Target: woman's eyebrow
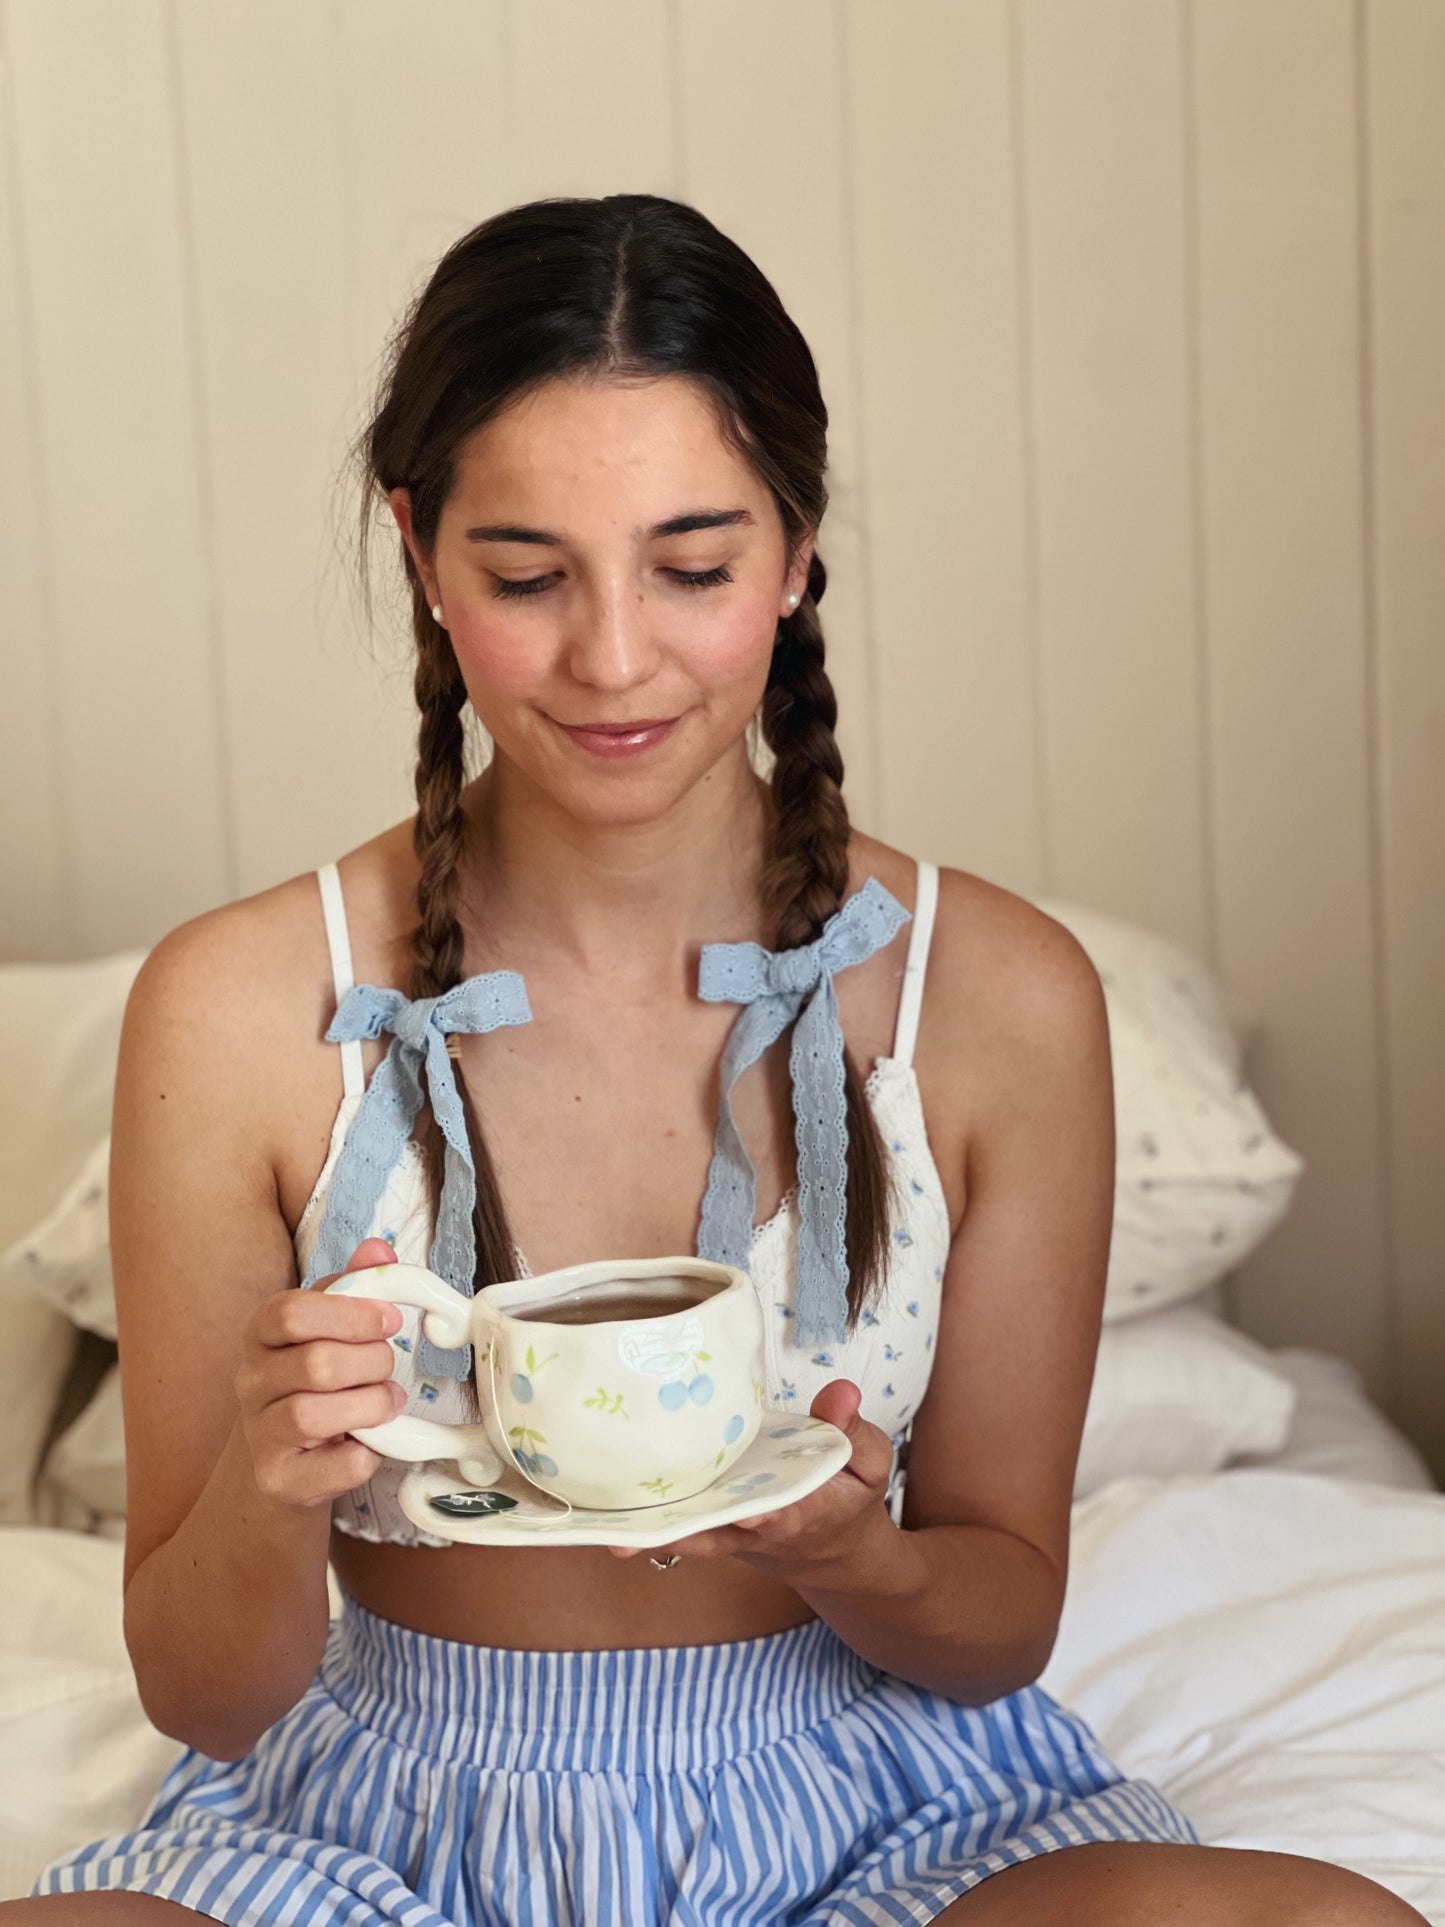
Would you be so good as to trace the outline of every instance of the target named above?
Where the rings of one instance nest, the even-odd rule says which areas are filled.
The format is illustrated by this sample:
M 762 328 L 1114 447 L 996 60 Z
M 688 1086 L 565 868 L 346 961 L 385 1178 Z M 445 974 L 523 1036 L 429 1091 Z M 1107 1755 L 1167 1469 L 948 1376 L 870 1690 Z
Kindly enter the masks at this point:
M 687 511 L 656 524 L 641 533 L 650 540 L 721 527 L 751 525 L 755 519 L 746 508 L 729 509 L 702 509 Z M 562 546 L 567 538 L 557 533 L 518 525 L 479 525 L 465 531 L 465 540 L 479 542 L 513 542 L 547 546 Z

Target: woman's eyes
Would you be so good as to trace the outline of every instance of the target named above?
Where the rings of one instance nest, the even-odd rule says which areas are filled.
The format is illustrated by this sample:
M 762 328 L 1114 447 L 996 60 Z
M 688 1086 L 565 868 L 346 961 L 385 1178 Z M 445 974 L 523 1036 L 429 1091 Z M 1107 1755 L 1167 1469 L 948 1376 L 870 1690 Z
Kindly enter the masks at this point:
M 507 599 L 539 595 L 551 586 L 554 579 L 552 574 L 517 581 L 494 576 L 496 596 Z M 724 564 L 710 570 L 698 572 L 675 570 L 666 571 L 679 585 L 689 589 L 702 589 L 733 581 L 732 576 Z

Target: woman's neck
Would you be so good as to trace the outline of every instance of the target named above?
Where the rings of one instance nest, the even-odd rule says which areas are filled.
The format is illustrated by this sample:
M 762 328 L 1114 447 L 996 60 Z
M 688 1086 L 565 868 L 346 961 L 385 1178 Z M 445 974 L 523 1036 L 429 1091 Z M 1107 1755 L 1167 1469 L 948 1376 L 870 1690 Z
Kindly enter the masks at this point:
M 461 914 L 475 929 L 505 929 L 508 950 L 518 961 L 549 954 L 586 969 L 670 981 L 680 956 L 706 941 L 769 940 L 762 922 L 761 880 L 771 838 L 772 800 L 739 743 L 737 752 L 686 793 L 663 817 L 632 824 L 590 824 L 568 814 L 498 758 L 463 794 L 466 834 Z

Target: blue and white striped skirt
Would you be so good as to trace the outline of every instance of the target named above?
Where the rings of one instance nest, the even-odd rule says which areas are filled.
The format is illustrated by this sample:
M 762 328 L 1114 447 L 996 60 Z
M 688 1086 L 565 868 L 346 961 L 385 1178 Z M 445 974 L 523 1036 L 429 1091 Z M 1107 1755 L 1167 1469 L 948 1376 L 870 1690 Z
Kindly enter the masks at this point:
M 33 1894 L 112 1889 L 158 1894 L 234 1927 L 650 1927 L 833 1927 L 926 1922 L 992 1873 L 1047 1851 L 1102 1840 L 1198 1843 L 1190 1822 L 1147 1781 L 1123 1779 L 1087 1726 L 1036 1685 L 975 1709 L 902 1682 L 862 1660 L 821 1620 L 750 1640 L 697 1647 L 550 1653 L 479 1647 L 420 1634 L 372 1615 L 347 1597 L 312 1686 L 243 1759 L 226 1764 L 189 1750 L 177 1760 L 136 1831 L 75 1850 L 44 1869 Z

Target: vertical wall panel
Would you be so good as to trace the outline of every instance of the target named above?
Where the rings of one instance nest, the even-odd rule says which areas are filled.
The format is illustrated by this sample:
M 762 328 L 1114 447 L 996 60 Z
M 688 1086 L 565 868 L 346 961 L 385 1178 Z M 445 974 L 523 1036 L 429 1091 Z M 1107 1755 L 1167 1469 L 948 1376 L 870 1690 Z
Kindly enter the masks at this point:
M 229 759 L 241 892 L 256 891 L 327 860 L 406 813 L 405 764 L 381 751 L 386 722 L 380 681 L 353 628 L 338 621 L 323 642 L 325 572 L 335 473 L 354 423 L 355 376 L 342 270 L 341 182 L 331 117 L 332 53 L 323 10 L 272 0 L 217 6 L 210 0 L 178 0 L 174 51 L 188 170 L 187 186 L 207 426 L 207 482 L 214 508 Z
M 328 91 L 341 215 L 345 315 L 363 400 L 368 399 L 388 335 L 448 248 L 510 199 L 508 144 L 509 74 L 504 0 L 416 0 L 403 10 L 391 0 L 346 0 L 332 7 Z
M 36 414 L 28 278 L 14 218 L 16 141 L 5 13 L 0 5 L 0 452 L 0 694 L 0 713 L 4 719 L 0 775 L 0 960 L 72 955 L 78 934 L 73 921 L 74 880 L 68 841 L 69 822 L 61 776 L 61 726 L 54 630 L 45 565 L 43 473 L 47 454 Z
M 10 0 L 4 18 L 16 129 L 18 217 L 35 327 L 32 362 L 36 415 L 44 450 L 40 500 L 61 719 L 59 747 L 76 881 L 78 941 L 89 952 L 151 942 L 168 927 L 232 895 L 212 627 L 208 538 L 201 510 L 192 340 L 185 298 L 172 141 L 173 110 L 159 2 L 98 8 L 72 0 Z
M 401 10 L 389 0 L 349 0 L 333 8 L 328 87 L 336 152 L 342 311 L 356 383 L 348 416 L 358 429 L 369 413 L 390 337 L 447 249 L 509 201 L 509 71 L 504 0 L 425 0 Z M 374 513 L 371 567 L 373 628 L 367 629 L 360 599 L 356 547 L 357 484 L 349 473 L 335 491 L 335 546 L 323 571 L 328 654 L 334 632 L 348 649 L 365 654 L 379 680 L 373 768 L 390 823 L 413 814 L 417 713 L 413 694 L 414 640 L 397 528 L 388 508 Z
M 851 298 L 850 242 L 839 17 L 833 0 L 800 0 L 781 10 L 767 0 L 687 0 L 678 13 L 682 179 L 677 191 L 753 256 L 810 344 L 829 417 L 829 504 L 817 545 L 829 573 L 822 613 L 829 672 L 839 698 L 839 736 L 850 813 L 863 828 L 878 823 L 867 624 L 867 564 L 860 489 L 863 462 L 857 407 L 858 367 Z
M 1025 0 L 1019 11 L 1037 529 L 1037 591 L 1054 893 L 1135 918 L 1205 954 L 1210 950 L 1201 819 L 1201 759 L 1191 474 L 1180 10 L 1157 0 Z
M 1354 1357 L 1376 1393 L 1386 1390 L 1379 1074 L 1373 965 L 1363 603 L 1361 416 L 1354 47 L 1348 0 L 1214 0 L 1193 7 L 1198 163 L 1205 560 L 1222 971 L 1267 1019 L 1255 1076 L 1267 1111 L 1308 1162 L 1290 1215 L 1238 1277 L 1238 1317 L 1264 1340 L 1326 1345 Z
M 918 0 L 907 9 L 846 0 L 856 284 L 863 380 L 864 496 L 871 551 L 872 634 L 879 708 L 880 830 L 916 854 L 969 868 L 1027 895 L 1047 889 L 1034 704 L 1023 449 L 1014 154 L 1008 56 L 1008 12 L 1003 0 L 961 7 L 944 0 Z
M 1399 1340 L 1399 1414 L 1445 1477 L 1445 1404 L 1440 1395 L 1445 1346 L 1445 1188 L 1440 1181 L 1445 1132 L 1445 626 L 1445 121 L 1445 11 L 1433 0 L 1378 0 L 1368 8 L 1364 63 L 1367 158 L 1373 454 L 1375 697 L 1383 868 L 1382 911 L 1391 1174 Z
M 506 16 L 510 63 L 507 203 L 547 196 L 628 192 L 672 193 L 678 151 L 671 37 L 666 0 L 538 0 L 508 0 Z

